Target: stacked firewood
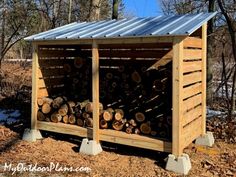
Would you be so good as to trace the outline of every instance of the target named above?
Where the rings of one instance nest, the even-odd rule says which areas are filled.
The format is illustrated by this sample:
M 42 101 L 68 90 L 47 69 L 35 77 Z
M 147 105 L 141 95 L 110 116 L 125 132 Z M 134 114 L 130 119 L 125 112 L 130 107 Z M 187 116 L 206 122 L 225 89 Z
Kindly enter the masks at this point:
M 172 117 L 171 113 L 172 101 L 172 84 L 171 63 L 161 67 L 148 70 L 149 66 L 137 65 L 131 63 L 129 66 L 128 64 L 112 67 L 100 67 L 100 128 L 105 129 L 112 129 L 125 132 L 131 134 L 131 133 L 148 135 L 162 138 L 171 138 L 171 131 Z M 38 112 L 38 120 L 76 124 L 83 127 L 93 127 L 93 115 L 92 117 L 93 107 L 91 101 L 91 68 L 89 65 L 84 63 L 89 61 L 78 62 L 81 60 L 74 60 L 79 61 L 63 68 L 72 76 L 69 81 L 67 91 L 68 95 L 53 98 L 42 98 L 38 100 L 39 111 Z M 76 71 L 74 75 L 72 71 Z

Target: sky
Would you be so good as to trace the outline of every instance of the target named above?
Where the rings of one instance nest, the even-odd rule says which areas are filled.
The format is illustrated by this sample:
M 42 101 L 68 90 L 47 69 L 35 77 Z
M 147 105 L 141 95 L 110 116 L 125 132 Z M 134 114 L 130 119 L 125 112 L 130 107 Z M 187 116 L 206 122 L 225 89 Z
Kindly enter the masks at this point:
M 125 7 L 125 14 L 129 16 L 146 17 L 151 17 L 155 16 L 162 15 L 162 11 L 159 2 L 159 0 L 123 0 Z

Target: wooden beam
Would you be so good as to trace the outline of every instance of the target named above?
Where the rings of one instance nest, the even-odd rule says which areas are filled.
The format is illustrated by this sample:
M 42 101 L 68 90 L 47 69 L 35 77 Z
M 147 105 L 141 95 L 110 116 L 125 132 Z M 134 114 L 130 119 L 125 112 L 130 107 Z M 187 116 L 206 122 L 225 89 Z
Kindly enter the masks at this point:
M 93 41 L 92 48 L 92 90 L 93 108 L 93 140 L 99 143 L 99 54 L 97 42 Z
M 160 140 L 153 138 L 132 134 L 128 134 L 124 132 L 106 129 L 101 129 L 100 132 L 100 137 L 101 141 L 105 141 L 115 143 L 126 145 L 143 148 L 147 149 L 156 150 L 164 152 L 171 152 L 172 144 L 169 142 Z
M 173 75 L 173 84 L 172 93 L 173 91 L 172 101 L 173 107 L 172 105 L 173 110 L 172 127 L 172 153 L 176 156 L 180 156 L 183 152 L 182 139 L 181 137 L 183 128 L 182 126 L 183 106 L 183 67 L 183 39 L 181 38 L 175 38 L 173 45 L 173 65 L 172 69 Z
M 184 41 L 184 48 L 197 48 L 201 49 L 202 47 L 202 42 L 201 38 L 195 37 L 187 37 Z
M 206 75 L 207 71 L 207 53 L 207 21 L 202 27 L 202 135 L 205 135 L 206 131 L 206 85 L 207 79 Z
M 32 93 L 31 110 L 31 129 L 37 129 L 37 115 L 38 107 L 37 103 L 38 93 L 38 79 L 39 81 L 38 72 L 38 46 L 35 44 L 33 44 L 32 64 Z
M 37 121 L 37 127 L 38 129 L 47 131 L 60 133 L 72 135 L 83 137 L 93 138 L 92 137 L 92 130 L 90 129 L 85 128 L 75 125 L 61 123 L 57 123 L 41 121 Z
M 163 36 L 159 37 L 153 36 L 149 36 L 151 37 L 133 37 L 119 38 L 121 37 L 113 38 L 104 38 L 96 39 L 96 43 L 99 44 L 135 44 L 152 43 L 159 43 L 161 42 L 172 43 L 175 37 L 171 36 Z M 33 43 L 35 43 L 39 45 L 64 45 L 91 44 L 93 43 L 94 39 L 65 39 L 63 40 L 44 40 L 40 41 L 40 40 L 37 41 L 33 41 Z M 181 38 L 185 38 L 188 36 L 184 36 Z
M 157 69 L 161 66 L 164 66 L 172 61 L 173 57 L 173 50 L 171 50 L 167 53 L 160 59 L 154 64 L 150 67 L 149 66 L 148 70 L 153 69 Z

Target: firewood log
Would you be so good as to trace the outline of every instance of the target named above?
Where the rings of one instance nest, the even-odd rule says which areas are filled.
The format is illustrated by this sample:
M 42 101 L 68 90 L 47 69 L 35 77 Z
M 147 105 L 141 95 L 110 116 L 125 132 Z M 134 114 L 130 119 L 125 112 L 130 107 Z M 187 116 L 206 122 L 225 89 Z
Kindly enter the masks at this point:
M 86 104 L 90 102 L 89 100 L 84 100 L 83 102 L 79 103 L 80 109 L 84 109 L 86 105 Z
M 58 112 L 61 116 L 65 116 L 68 112 L 68 105 L 67 104 L 63 104 L 58 111 Z
M 83 68 L 81 67 L 83 66 L 85 61 L 83 61 L 85 60 L 79 57 L 76 57 L 74 60 L 74 66 L 79 69 L 79 68 Z
M 133 129 L 135 129 L 131 126 L 130 126 L 125 129 L 126 133 L 130 134 L 133 133 Z
M 43 99 L 44 98 L 38 98 L 37 101 L 38 106 L 42 106 L 44 102 Z
M 140 134 L 141 133 L 139 128 L 135 128 L 134 131 L 135 134 Z
M 68 101 L 67 104 L 70 105 L 68 106 L 72 108 L 76 106 L 75 102 L 73 101 Z
M 113 74 L 109 72 L 106 74 L 106 78 L 109 80 L 113 78 Z
M 115 109 L 115 111 L 113 112 L 115 112 L 114 116 L 115 120 L 120 121 L 124 116 L 124 111 L 121 109 Z
M 85 124 L 89 127 L 93 127 L 93 119 L 90 117 L 85 119 Z
M 43 113 L 46 114 L 47 114 L 51 111 L 51 107 L 48 103 L 44 103 L 42 106 L 42 108 L 41 108 Z
M 122 130 L 124 125 L 126 121 L 126 119 L 122 119 L 121 121 L 114 120 L 112 123 L 112 125 L 113 129 L 118 131 Z
M 100 128 L 104 129 L 108 128 L 108 126 L 107 122 L 103 119 L 101 119 L 100 122 Z
M 77 125 L 83 127 L 84 125 L 84 120 L 79 118 L 78 118 L 76 122 L 77 122 Z
M 45 103 L 49 104 L 50 106 L 53 101 L 51 98 L 44 97 L 42 98 L 38 98 L 37 100 L 38 106 L 41 106 Z
M 147 135 L 151 133 L 151 130 L 150 123 L 146 122 L 144 123 L 142 123 L 140 127 L 140 131 L 144 134 L 148 134 Z
M 75 124 L 76 123 L 76 119 L 75 115 L 71 114 L 70 114 L 68 118 L 69 123 L 71 124 Z
M 136 114 L 135 112 L 135 117 L 136 121 L 140 123 L 145 121 L 145 115 L 141 112 L 137 112 Z
M 37 114 L 37 120 L 42 121 L 44 121 L 46 117 L 45 116 L 41 111 L 38 111 Z
M 54 112 L 51 116 L 51 121 L 55 123 L 60 122 L 62 119 L 62 117 L 59 113 L 58 115 L 58 112 Z
M 92 113 L 93 111 L 93 104 L 94 103 L 90 102 L 86 104 L 85 107 L 85 111 L 89 113 Z M 101 103 L 99 103 L 99 113 L 102 113 L 103 111 L 103 104 Z
M 140 83 L 142 80 L 140 74 L 136 71 L 134 71 L 131 75 L 132 80 L 137 83 Z
M 52 107 L 56 109 L 61 108 L 59 107 L 63 104 L 64 100 L 62 97 L 58 97 L 54 99 L 52 103 Z
M 133 119 L 131 119 L 128 121 L 131 126 L 136 127 L 137 125 L 136 121 Z
M 83 112 L 82 115 L 83 118 L 86 119 L 90 117 L 91 117 L 89 113 L 85 112 Z
M 67 124 L 69 123 L 69 119 L 68 115 L 64 115 L 62 119 L 63 122 Z
M 107 108 L 109 109 L 104 110 L 102 116 L 105 121 L 111 121 L 113 119 L 113 115 L 114 111 L 112 108 Z

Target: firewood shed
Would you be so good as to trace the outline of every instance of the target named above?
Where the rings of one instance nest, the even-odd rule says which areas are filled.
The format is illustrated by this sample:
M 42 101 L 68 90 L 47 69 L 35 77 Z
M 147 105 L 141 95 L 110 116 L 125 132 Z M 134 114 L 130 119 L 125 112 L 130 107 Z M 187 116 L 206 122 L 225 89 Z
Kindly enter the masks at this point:
M 24 38 L 32 43 L 33 47 L 32 72 L 32 98 L 31 129 L 25 130 L 23 139 L 31 141 L 41 138 L 39 130 L 43 130 L 84 137 L 80 150 L 83 153 L 95 155 L 102 151 L 99 141 L 103 141 L 170 153 L 166 168 L 179 173 L 187 174 L 191 166 L 189 157 L 182 150 L 195 140 L 199 144 L 211 146 L 214 142 L 212 134 L 206 131 L 206 71 L 207 21 L 214 17 L 216 13 L 202 13 L 198 14 L 169 16 L 161 16 L 149 18 L 138 18 L 115 20 L 107 20 L 95 22 L 76 22 Z M 92 113 L 92 126 L 88 127 L 69 124 L 52 122 L 48 119 L 42 120 L 37 119 L 39 107 L 38 100 L 46 97 L 53 98 L 64 95 L 68 98 L 82 101 L 86 99 L 91 100 L 93 108 Z M 117 105 L 117 108 L 124 109 L 124 117 L 128 119 L 133 116 L 135 111 L 143 112 L 149 126 L 143 127 L 144 134 L 134 133 L 119 131 L 109 128 L 101 128 L 100 102 L 102 102 L 104 107 L 111 107 Z M 164 131 L 158 131 L 163 129 L 162 125 L 166 127 Z M 143 118 L 141 113 L 136 117 Z M 151 124 L 157 120 L 157 124 Z M 136 91 L 141 88 L 140 92 Z M 158 97 L 158 101 L 154 100 Z

